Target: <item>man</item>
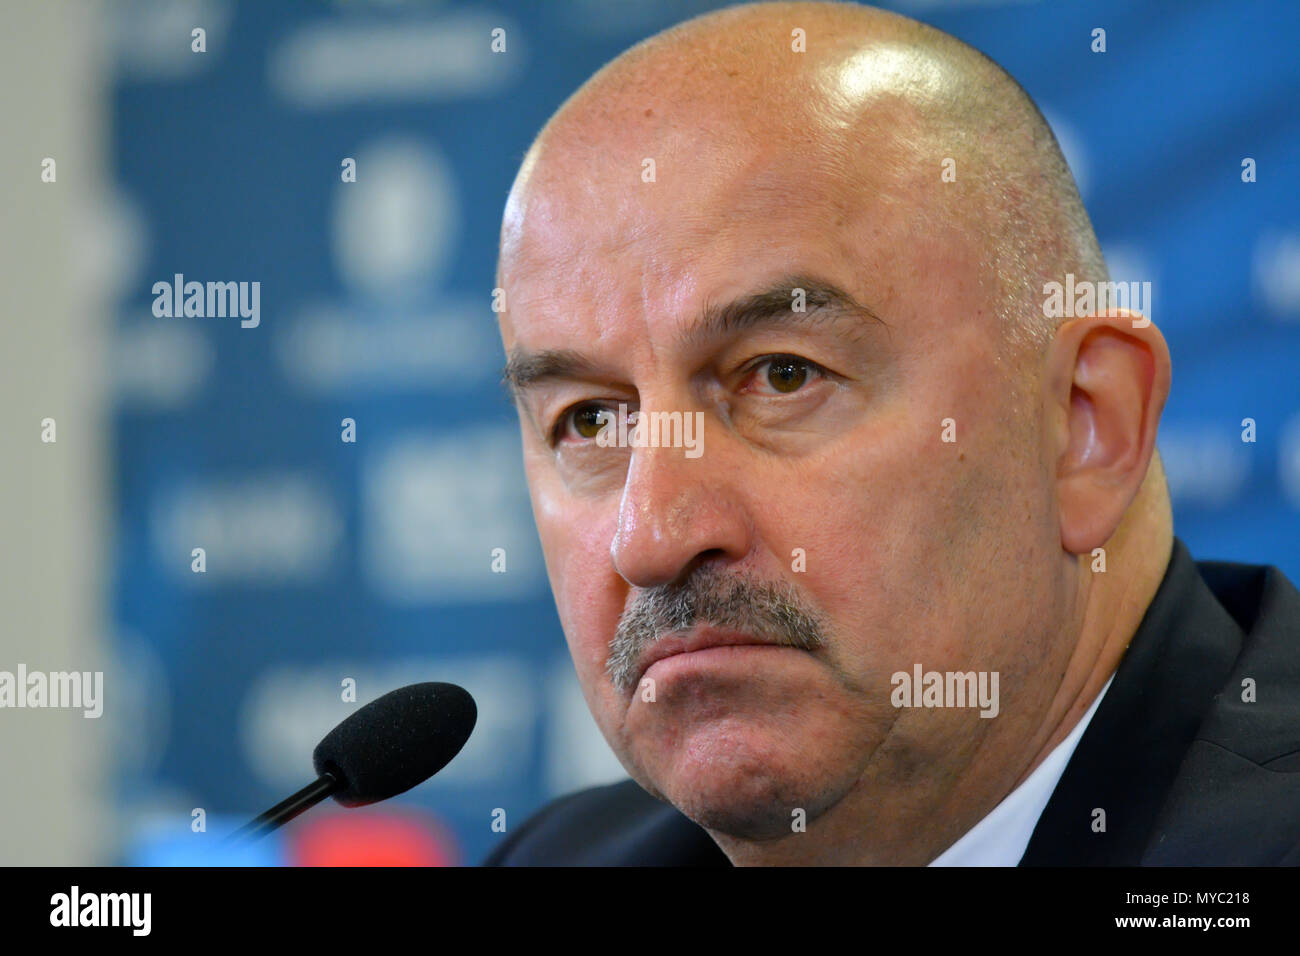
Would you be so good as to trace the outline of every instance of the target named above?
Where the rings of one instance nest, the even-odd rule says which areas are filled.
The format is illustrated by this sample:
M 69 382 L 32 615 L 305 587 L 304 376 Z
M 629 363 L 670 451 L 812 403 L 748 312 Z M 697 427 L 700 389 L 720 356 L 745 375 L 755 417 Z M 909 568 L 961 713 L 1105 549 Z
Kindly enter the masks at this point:
M 905 18 L 848 3 L 775 3 L 726 8 L 651 38 L 607 65 L 562 106 L 527 153 L 505 208 L 498 279 L 507 303 L 500 316 L 532 502 L 557 607 L 588 707 L 633 780 L 560 799 L 506 838 L 488 863 L 742 864 L 1300 863 L 1300 595 L 1275 569 L 1195 564 L 1176 538 L 1155 439 L 1171 376 L 1168 349 L 1158 328 L 1135 309 L 1057 320 L 1043 303 L 1048 282 L 1106 282 L 1106 265 L 1056 141 L 1028 96 L 995 64 L 949 36 Z

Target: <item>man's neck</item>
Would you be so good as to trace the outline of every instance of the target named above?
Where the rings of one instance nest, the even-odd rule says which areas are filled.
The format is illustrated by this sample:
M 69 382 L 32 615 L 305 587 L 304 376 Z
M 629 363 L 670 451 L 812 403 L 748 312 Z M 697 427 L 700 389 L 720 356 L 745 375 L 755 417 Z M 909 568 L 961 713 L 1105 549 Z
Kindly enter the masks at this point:
M 1016 782 L 1016 786 L 1023 782 L 1076 726 L 1116 670 L 1160 586 L 1173 551 L 1172 525 L 1161 521 L 1158 507 L 1154 515 L 1134 515 L 1154 520 L 1126 522 L 1105 545 L 1105 571 L 1095 571 L 1089 555 L 1080 556 L 1081 592 L 1086 595 L 1081 613 L 1080 638 L 1050 708 L 1035 755 Z

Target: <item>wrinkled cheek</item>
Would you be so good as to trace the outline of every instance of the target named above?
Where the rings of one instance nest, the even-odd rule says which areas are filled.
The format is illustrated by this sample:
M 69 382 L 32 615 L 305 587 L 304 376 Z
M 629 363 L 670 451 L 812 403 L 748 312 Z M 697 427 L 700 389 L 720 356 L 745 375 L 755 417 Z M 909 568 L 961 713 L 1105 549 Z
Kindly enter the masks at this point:
M 590 689 L 600 689 L 604 682 L 605 664 L 623 606 L 625 591 L 618 586 L 620 579 L 612 568 L 609 556 L 609 533 L 602 522 L 590 516 L 562 516 L 543 534 L 543 546 L 548 552 L 548 566 L 558 613 L 579 679 L 590 701 Z

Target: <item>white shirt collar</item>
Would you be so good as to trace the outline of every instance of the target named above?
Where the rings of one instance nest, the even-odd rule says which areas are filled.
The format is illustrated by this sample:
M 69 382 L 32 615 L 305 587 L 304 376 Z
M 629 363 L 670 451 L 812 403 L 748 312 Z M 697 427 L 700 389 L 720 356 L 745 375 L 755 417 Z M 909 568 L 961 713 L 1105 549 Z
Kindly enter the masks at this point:
M 1035 827 L 1047 805 L 1076 747 L 1113 680 L 1113 674 L 1085 715 L 1066 737 L 1023 782 L 972 828 L 928 865 L 930 866 L 1016 866 L 1025 852 Z

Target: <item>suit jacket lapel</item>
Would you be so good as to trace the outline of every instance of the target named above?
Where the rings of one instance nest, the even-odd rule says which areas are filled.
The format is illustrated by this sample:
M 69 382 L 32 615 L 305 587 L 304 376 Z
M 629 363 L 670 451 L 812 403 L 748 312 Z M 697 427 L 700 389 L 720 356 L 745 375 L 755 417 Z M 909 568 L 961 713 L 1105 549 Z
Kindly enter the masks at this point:
M 1117 669 L 1114 681 L 1081 739 L 1031 837 L 1020 865 L 1136 865 L 1140 862 L 1157 815 L 1204 715 L 1225 683 L 1241 647 L 1244 634 L 1205 583 L 1184 544 L 1175 537 L 1166 575 Z M 1105 573 L 1124 573 L 1115 567 Z

